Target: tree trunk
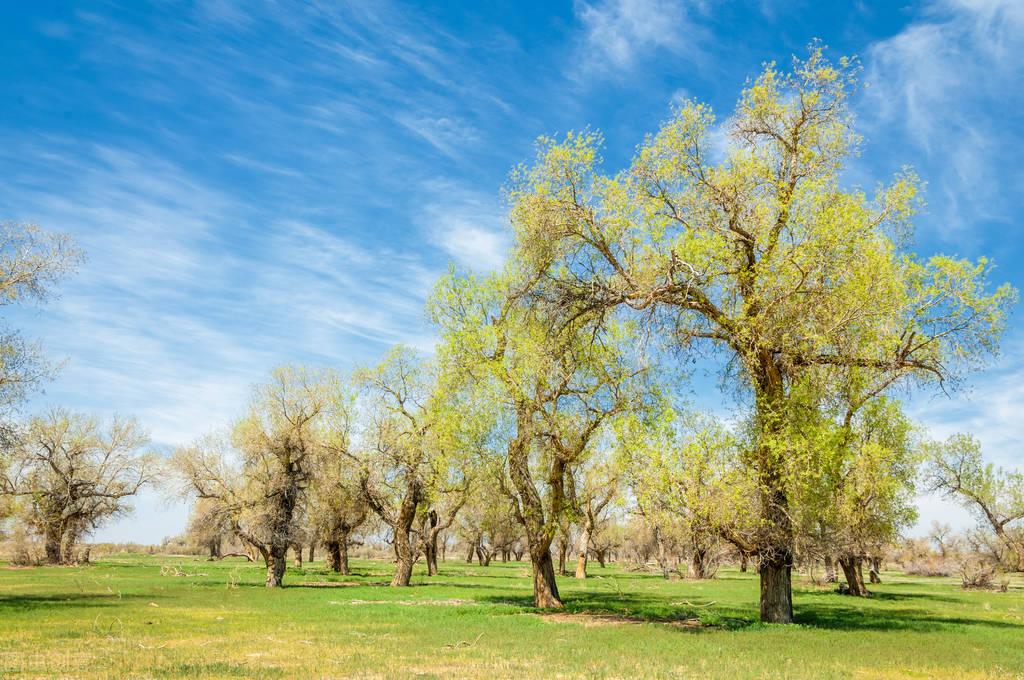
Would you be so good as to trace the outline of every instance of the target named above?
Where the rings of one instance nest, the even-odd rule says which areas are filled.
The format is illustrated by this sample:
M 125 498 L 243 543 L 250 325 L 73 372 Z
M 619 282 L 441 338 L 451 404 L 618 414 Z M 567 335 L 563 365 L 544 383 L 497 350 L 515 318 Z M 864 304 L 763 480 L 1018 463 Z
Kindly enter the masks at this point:
M 706 579 L 708 575 L 708 550 L 698 547 L 693 550 L 689 571 L 691 578 L 698 580 Z
M 567 560 L 567 544 L 564 537 L 559 539 L 559 554 L 558 573 L 562 575 L 566 575 L 568 574 L 566 566 Z
M 846 555 L 841 558 L 838 561 L 844 573 L 849 589 L 849 594 L 854 596 L 863 597 L 869 596 L 869 592 L 864 584 L 861 566 L 861 558 L 851 555 Z
M 606 550 L 595 550 L 595 556 L 599 564 L 602 569 L 606 567 Z M 614 555 L 611 556 L 614 558 Z
M 468 552 L 466 560 L 467 564 L 472 564 L 476 550 L 476 543 L 470 542 Z
M 545 608 L 563 608 L 559 597 L 550 550 L 558 514 L 553 512 L 554 517 L 545 518 L 544 503 L 532 479 L 529 463 L 529 444 L 531 440 L 530 410 L 520 403 L 517 407 L 517 436 L 508 445 L 508 471 L 518 497 L 516 515 L 525 532 L 533 570 L 534 606 Z M 564 490 L 559 485 L 563 479 L 564 468 L 552 469 L 549 479 L 553 480 L 549 501 L 554 509 L 560 508 L 564 499 L 560 497 Z
M 749 557 L 747 552 L 740 550 L 740 571 L 744 573 L 748 572 L 749 564 Z
M 287 564 L 287 544 L 272 546 L 265 556 L 267 569 L 267 573 L 265 585 L 268 588 L 282 587 Z
M 760 616 L 762 622 L 779 623 L 792 623 L 793 619 L 791 573 L 792 566 L 789 554 L 761 556 L 759 571 L 760 581 Z
M 416 557 L 410 536 L 420 498 L 421 490 L 419 480 L 414 476 L 410 475 L 407 480 L 407 486 L 393 527 L 394 537 L 394 547 L 396 555 L 396 570 L 390 585 L 394 587 L 404 587 L 410 585 L 411 576 Z
M 666 551 L 666 546 L 661 534 L 660 528 L 657 526 L 654 527 L 654 535 L 658 550 L 657 560 L 663 576 L 667 581 L 670 576 L 670 572 L 667 552 Z
M 325 547 L 327 551 L 329 567 L 334 573 L 342 573 L 341 552 L 341 546 L 339 541 L 335 540 L 332 540 L 325 543 Z
M 404 541 L 405 545 L 399 548 L 399 555 L 394 576 L 390 584 L 393 587 L 404 587 L 410 585 L 414 562 L 412 551 L 410 546 L 410 542 L 407 537 Z
M 580 535 L 577 544 L 577 554 L 578 552 L 577 565 L 575 571 L 575 578 L 580 579 L 587 579 L 587 566 L 589 549 L 592 527 L 587 521 L 581 529 Z
M 424 547 L 424 551 L 428 572 L 428 576 L 434 576 L 438 574 L 437 553 L 438 553 L 437 540 L 437 534 L 431 531 Z
M 62 564 L 63 557 L 62 550 L 62 531 L 58 528 L 52 528 L 48 527 L 44 537 L 46 564 L 57 565 Z
M 564 608 L 559 595 L 555 576 L 554 567 L 549 549 L 536 556 L 531 554 L 533 570 L 534 598 L 534 606 L 541 608 Z
M 339 567 L 338 572 L 344 575 L 351 575 L 351 571 L 349 561 L 349 542 L 347 534 L 346 534 L 345 538 L 339 542 Z
M 760 609 L 762 623 L 793 623 L 792 581 L 791 576 L 794 552 L 794 533 L 785 481 L 786 475 L 782 462 L 788 452 L 779 448 L 785 426 L 785 416 L 789 407 L 786 401 L 784 378 L 776 357 L 770 348 L 761 347 L 749 357 L 756 386 L 755 405 L 755 425 L 758 431 L 758 442 L 755 462 L 760 490 L 760 514 L 763 536 L 759 541 Z
M 303 565 L 302 547 L 301 544 L 295 543 L 292 547 L 294 555 L 293 556 L 293 566 L 301 569 Z
M 829 583 L 833 583 L 837 581 L 836 568 L 836 563 L 834 558 L 830 555 L 829 555 L 824 558 L 825 570 L 825 582 Z
M 308 552 L 308 562 L 312 563 L 314 560 L 316 541 L 311 541 Z
M 872 584 L 879 584 L 882 582 L 880 577 L 881 565 L 881 557 L 871 557 L 871 565 L 869 573 L 869 579 Z

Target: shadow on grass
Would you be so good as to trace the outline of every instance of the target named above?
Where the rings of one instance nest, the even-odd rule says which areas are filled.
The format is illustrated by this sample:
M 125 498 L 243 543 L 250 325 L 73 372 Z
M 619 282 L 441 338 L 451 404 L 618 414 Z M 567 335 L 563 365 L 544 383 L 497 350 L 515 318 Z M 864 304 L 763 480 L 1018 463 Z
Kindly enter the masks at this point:
M 531 596 L 498 596 L 482 599 L 491 602 L 511 605 L 541 614 L 553 613 L 597 617 L 629 623 L 645 622 L 661 623 L 700 622 L 699 626 L 675 626 L 679 630 L 691 632 L 711 627 L 733 629 L 760 627 L 756 609 L 717 604 L 705 598 L 691 598 L 681 602 L 634 593 L 568 593 L 563 598 L 565 608 L 561 610 L 546 610 L 534 608 Z M 975 626 L 1000 629 L 1024 629 L 1020 624 L 966 616 L 942 616 L 919 608 L 894 610 L 872 606 L 869 601 L 857 601 L 836 595 L 836 602 L 796 603 L 795 622 L 804 626 L 833 630 L 934 632 L 954 626 Z M 891 596 L 877 599 L 891 601 L 906 599 L 929 600 L 929 595 L 913 594 L 886 594 Z
M 139 595 L 110 593 L 57 593 L 48 595 L 0 595 L 0 615 L 10 612 L 22 612 L 45 608 L 54 609 L 63 605 L 69 605 L 77 608 L 88 607 L 106 607 L 114 605 L 125 600 L 136 600 L 143 597 Z

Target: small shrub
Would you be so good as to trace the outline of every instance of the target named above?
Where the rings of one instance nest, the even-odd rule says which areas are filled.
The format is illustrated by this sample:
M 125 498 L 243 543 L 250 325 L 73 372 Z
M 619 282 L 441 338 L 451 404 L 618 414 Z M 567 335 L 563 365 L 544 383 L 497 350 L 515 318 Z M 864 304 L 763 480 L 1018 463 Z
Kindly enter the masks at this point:
M 963 589 L 989 589 L 993 588 L 997 574 L 997 566 L 977 556 L 967 556 L 960 562 L 959 571 Z
M 904 566 L 904 572 L 909 575 L 932 577 L 946 577 L 951 576 L 957 571 L 956 567 L 952 562 L 936 557 L 930 557 L 911 561 Z

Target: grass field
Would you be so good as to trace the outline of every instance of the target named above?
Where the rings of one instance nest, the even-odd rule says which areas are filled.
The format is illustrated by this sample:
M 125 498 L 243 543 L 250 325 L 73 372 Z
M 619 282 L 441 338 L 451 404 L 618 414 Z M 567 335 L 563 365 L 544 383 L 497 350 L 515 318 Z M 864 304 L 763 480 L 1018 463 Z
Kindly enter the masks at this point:
M 335 577 L 320 562 L 287 572 L 285 590 L 264 590 L 262 568 L 241 561 L 209 562 L 193 558 L 128 555 L 108 558 L 89 567 L 16 569 L 0 565 L 0 677 L 273 677 L 294 678 L 317 677 L 695 677 L 1024 678 L 1024 585 L 1018 579 L 1009 593 L 963 591 L 952 579 L 911 578 L 889 573 L 871 600 L 858 600 L 803 584 L 796 595 L 798 625 L 783 627 L 756 624 L 757 577 L 728 570 L 711 582 L 669 581 L 649 575 L 595 567 L 593 579 L 560 579 L 567 612 L 553 615 L 532 609 L 527 565 L 516 563 L 481 567 L 448 561 L 434 579 L 417 570 L 412 588 L 387 588 L 391 564 L 355 561 L 355 576 Z

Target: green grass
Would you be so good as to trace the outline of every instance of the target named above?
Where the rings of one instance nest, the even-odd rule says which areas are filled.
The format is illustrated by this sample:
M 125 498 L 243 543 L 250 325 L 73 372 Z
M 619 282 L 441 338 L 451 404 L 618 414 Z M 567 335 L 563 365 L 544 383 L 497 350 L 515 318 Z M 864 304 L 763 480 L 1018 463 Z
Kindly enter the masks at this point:
M 807 585 L 796 592 L 797 626 L 767 626 L 756 623 L 757 583 L 755 576 L 727 570 L 712 582 L 668 581 L 649 575 L 595 567 L 591 580 L 559 579 L 568 614 L 554 616 L 531 608 L 528 566 L 520 563 L 476 567 L 450 561 L 441 565 L 441 576 L 429 578 L 417 568 L 413 588 L 387 588 L 391 564 L 356 560 L 354 577 L 335 577 L 319 562 L 300 570 L 289 568 L 285 590 L 264 590 L 262 568 L 232 559 L 216 564 L 193 558 L 126 555 L 106 559 L 89 567 L 16 569 L 0 565 L 0 677 L 218 677 L 481 677 L 608 678 L 699 677 L 1024 678 L 1024 592 L 1018 579 L 1009 593 L 962 591 L 952 579 L 926 579 L 887 574 L 871 600 L 858 600 Z M 161 575 L 161 566 L 176 566 L 188 576 Z

